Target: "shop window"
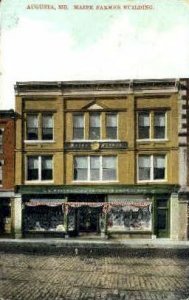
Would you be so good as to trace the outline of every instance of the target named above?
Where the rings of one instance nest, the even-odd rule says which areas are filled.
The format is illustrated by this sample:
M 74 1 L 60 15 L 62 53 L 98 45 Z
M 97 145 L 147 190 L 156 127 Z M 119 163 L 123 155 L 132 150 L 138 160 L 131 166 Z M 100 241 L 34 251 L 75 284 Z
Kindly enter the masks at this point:
M 73 117 L 73 139 L 84 139 L 84 114 L 74 114 Z
M 166 113 L 164 112 L 144 112 L 144 111 L 138 113 L 138 139 L 142 140 L 146 139 L 148 140 L 153 139 L 158 140 L 162 140 L 166 138 Z
M 166 178 L 166 159 L 165 155 L 139 155 L 138 160 L 138 180 L 141 181 L 148 181 L 165 180 Z
M 27 159 L 27 180 L 30 181 L 49 181 L 53 180 L 53 173 L 52 160 L 52 156 L 28 156 Z
M 90 113 L 90 120 L 89 135 L 89 139 L 93 140 L 97 140 L 101 138 L 100 133 L 100 113 Z
M 115 156 L 79 156 L 74 158 L 74 180 L 77 181 L 113 181 L 117 180 L 117 157 Z
M 106 138 L 109 139 L 117 139 L 117 114 L 115 113 L 107 113 L 106 116 Z
M 28 114 L 26 120 L 26 132 L 27 140 L 53 140 L 53 115 L 48 113 L 43 114 L 39 113 L 40 114 Z

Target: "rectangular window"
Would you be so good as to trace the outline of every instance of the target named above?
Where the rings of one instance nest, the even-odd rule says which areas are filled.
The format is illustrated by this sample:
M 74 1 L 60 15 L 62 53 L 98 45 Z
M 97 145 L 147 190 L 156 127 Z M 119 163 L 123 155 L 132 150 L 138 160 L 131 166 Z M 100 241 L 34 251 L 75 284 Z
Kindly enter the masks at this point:
M 139 171 L 139 180 L 150 180 L 151 178 L 151 157 L 149 156 L 141 155 L 140 154 L 138 163 Z
M 74 115 L 73 116 L 73 139 L 84 139 L 84 114 L 76 114 Z
M 155 112 L 154 115 L 154 138 L 157 139 L 165 139 L 165 112 Z
M 88 179 L 88 157 L 84 156 L 84 157 L 79 156 L 81 157 L 75 157 L 74 164 L 74 180 L 85 181 Z
M 103 157 L 102 160 L 102 180 L 106 180 L 104 181 L 110 180 L 110 181 L 112 180 L 116 180 L 116 157 L 112 156 L 106 156 L 108 157 Z
M 37 140 L 38 138 L 38 116 L 37 114 L 33 114 L 31 115 L 27 115 L 27 139 L 30 140 Z
M 43 156 L 42 158 L 41 156 L 42 162 L 42 172 L 41 176 L 42 174 L 41 179 L 44 180 L 52 180 L 52 157 L 50 156 Z
M 115 113 L 107 113 L 106 116 L 106 138 L 109 139 L 117 139 L 117 114 Z
M 138 158 L 138 180 L 141 181 L 150 181 L 165 180 L 166 176 L 166 167 L 165 163 L 166 159 L 165 155 L 139 155 Z
M 140 112 L 138 115 L 138 139 L 149 139 L 150 137 L 150 114 L 147 112 Z
M 94 140 L 99 140 L 100 138 L 100 113 L 90 113 L 89 130 L 89 139 Z
M 30 181 L 41 181 L 52 180 L 53 178 L 53 177 L 52 156 L 28 156 L 27 159 L 27 180 Z
M 2 152 L 3 148 L 3 129 L 0 129 L 0 152 Z
M 74 180 L 79 181 L 115 181 L 117 178 L 117 157 L 113 156 L 79 156 L 74 158 Z
M 0 185 L 2 185 L 3 179 L 3 161 L 0 160 Z
M 42 140 L 53 140 L 53 115 L 51 114 L 43 114 L 42 117 Z
M 90 179 L 91 181 L 95 181 L 100 180 L 100 157 L 98 156 L 91 156 L 90 159 Z
M 27 173 L 27 180 L 39 180 L 39 157 L 35 156 L 30 156 L 32 157 L 28 157 L 27 168 L 28 172 Z

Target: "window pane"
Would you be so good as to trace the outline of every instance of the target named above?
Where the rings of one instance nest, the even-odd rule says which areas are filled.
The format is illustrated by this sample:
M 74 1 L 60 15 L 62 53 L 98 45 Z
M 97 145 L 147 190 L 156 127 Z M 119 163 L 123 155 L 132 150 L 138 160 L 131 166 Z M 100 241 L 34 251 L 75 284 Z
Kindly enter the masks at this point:
M 98 113 L 94 113 L 92 114 L 91 112 L 90 117 L 90 121 L 89 138 L 92 139 L 100 139 L 100 114 Z
M 88 178 L 88 157 L 75 157 L 74 162 L 74 180 L 82 180 L 86 181 Z
M 106 117 L 106 138 L 113 139 L 117 139 L 117 114 L 113 113 L 115 114 L 110 113 L 112 114 L 107 114 Z
M 42 158 L 42 174 L 41 179 L 44 180 L 52 180 L 53 176 L 52 177 L 53 173 L 52 175 L 53 170 L 52 165 L 52 156 L 45 156 L 43 157 Z
M 39 179 L 38 172 L 38 157 L 28 157 L 27 162 L 27 180 L 37 180 Z
M 37 140 L 38 138 L 38 115 L 27 115 L 27 139 L 30 140 Z
M 0 161 L 0 184 L 2 184 L 2 165 Z
M 116 177 L 117 172 L 116 167 L 116 162 L 117 160 L 115 156 L 111 156 L 107 157 L 103 157 L 102 160 L 102 179 L 105 180 L 116 180 L 117 175 Z
M 154 114 L 154 138 L 159 139 L 164 139 L 165 137 L 165 113 L 163 112 L 164 113 L 160 112 L 158 112 Z
M 82 114 L 77 114 L 79 115 L 74 115 L 73 118 L 73 139 L 83 139 L 84 137 L 84 115 Z
M 42 118 L 42 139 L 45 140 L 53 140 L 53 118 L 52 114 L 47 114 L 49 115 L 43 115 Z
M 92 156 L 91 158 L 90 156 L 90 180 L 100 180 L 100 157 L 96 156 Z
M 154 179 L 165 179 L 165 156 L 154 156 Z
M 147 112 L 142 112 L 138 114 L 138 138 L 141 139 L 149 139 L 150 137 L 150 114 Z
M 139 174 L 138 172 L 139 178 L 139 180 L 150 180 L 150 156 L 139 156 L 138 160 Z

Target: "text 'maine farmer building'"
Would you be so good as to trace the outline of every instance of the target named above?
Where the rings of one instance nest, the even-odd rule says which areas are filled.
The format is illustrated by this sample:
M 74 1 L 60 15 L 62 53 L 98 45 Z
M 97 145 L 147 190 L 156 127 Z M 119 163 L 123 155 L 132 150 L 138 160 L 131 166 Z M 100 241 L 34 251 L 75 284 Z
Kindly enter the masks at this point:
M 179 86 L 176 80 L 130 80 L 124 81 L 43 82 L 22 82 L 16 84 L 16 111 L 19 115 L 16 126 L 16 171 L 15 182 L 20 201 L 16 209 L 23 211 L 20 220 L 20 232 L 27 236 L 76 236 L 86 234 L 147 238 L 154 237 L 169 237 L 173 239 L 178 239 L 180 234 L 179 223 L 179 209 L 178 192 L 179 176 L 178 165 L 179 159 L 178 136 L 178 110 Z

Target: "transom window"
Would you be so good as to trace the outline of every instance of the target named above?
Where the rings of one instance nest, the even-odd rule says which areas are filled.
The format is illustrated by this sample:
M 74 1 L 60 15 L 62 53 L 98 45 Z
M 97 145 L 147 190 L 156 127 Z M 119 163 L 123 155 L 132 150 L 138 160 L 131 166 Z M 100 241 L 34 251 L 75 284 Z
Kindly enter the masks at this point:
M 166 137 L 166 112 L 159 112 L 161 111 L 155 112 L 151 112 L 143 111 L 138 113 L 138 139 L 165 139 Z
M 37 114 L 28 114 L 26 120 L 26 132 L 27 140 L 53 140 L 53 114 L 49 113 L 42 113 Z
M 117 157 L 115 156 L 75 156 L 74 159 L 74 180 L 77 181 L 113 181 L 117 180 Z
M 52 165 L 53 161 L 52 160 L 52 156 L 28 156 L 27 159 L 27 177 L 26 177 L 28 181 L 49 181 L 53 180 L 53 169 Z
M 141 181 L 152 181 L 165 180 L 166 178 L 166 156 L 164 155 L 139 155 L 138 158 L 138 180 Z
M 109 140 L 117 140 L 118 136 L 118 114 L 114 112 L 107 113 L 103 112 L 91 112 L 87 113 L 74 113 L 73 116 L 73 139 L 76 140 L 98 140 L 102 139 Z

